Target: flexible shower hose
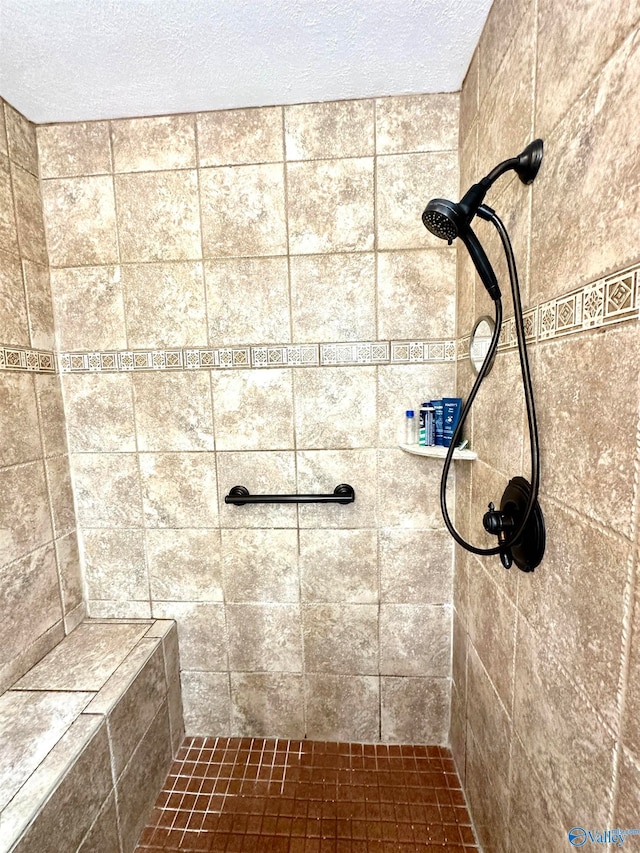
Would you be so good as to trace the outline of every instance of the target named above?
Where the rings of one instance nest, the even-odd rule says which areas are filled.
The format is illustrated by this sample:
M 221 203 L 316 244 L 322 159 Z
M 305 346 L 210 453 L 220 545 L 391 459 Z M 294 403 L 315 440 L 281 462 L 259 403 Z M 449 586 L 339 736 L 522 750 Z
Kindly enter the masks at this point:
M 481 368 L 464 405 L 443 466 L 440 488 L 440 504 L 445 525 L 455 541 L 469 552 L 482 556 L 496 555 L 508 550 L 517 543 L 525 529 L 536 503 L 539 490 L 540 466 L 537 422 L 526 346 L 526 342 L 516 263 L 509 235 L 504 225 L 494 210 L 482 204 L 478 210 L 478 215 L 495 226 L 500 236 L 506 256 L 512 293 L 519 355 L 527 413 L 531 454 L 531 490 L 521 522 L 511 537 L 501 545 L 491 548 L 480 548 L 469 543 L 458 533 L 450 519 L 446 503 L 446 493 L 447 481 L 454 451 L 462 433 L 464 425 L 480 387 L 491 366 L 498 344 L 502 325 L 503 310 L 501 298 L 494 299 L 495 325 L 490 345 Z

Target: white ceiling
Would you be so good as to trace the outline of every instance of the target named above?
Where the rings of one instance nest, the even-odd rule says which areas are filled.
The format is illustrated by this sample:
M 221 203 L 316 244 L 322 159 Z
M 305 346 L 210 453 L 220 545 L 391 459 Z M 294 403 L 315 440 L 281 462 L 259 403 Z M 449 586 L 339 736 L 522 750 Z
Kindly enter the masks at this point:
M 461 85 L 492 0 L 0 0 L 0 94 L 35 123 L 137 116 L 414 93 L 456 91 Z

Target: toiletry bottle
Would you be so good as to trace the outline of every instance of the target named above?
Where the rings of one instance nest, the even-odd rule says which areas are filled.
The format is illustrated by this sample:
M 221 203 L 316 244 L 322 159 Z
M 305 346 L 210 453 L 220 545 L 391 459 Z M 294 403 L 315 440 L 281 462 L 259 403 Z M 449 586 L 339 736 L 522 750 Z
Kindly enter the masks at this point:
M 427 402 L 423 402 L 421 406 L 419 412 L 419 417 L 418 440 L 419 445 L 424 446 L 428 443 L 426 439 L 425 427 L 426 425 L 426 416 L 427 408 L 430 404 Z
M 424 436 L 425 440 L 424 442 L 425 446 L 431 446 L 435 445 L 435 410 L 433 406 L 430 405 L 425 408 L 425 425 Z
M 404 431 L 402 443 L 408 445 L 416 444 L 418 440 L 416 419 L 414 410 L 406 410 L 404 422 Z

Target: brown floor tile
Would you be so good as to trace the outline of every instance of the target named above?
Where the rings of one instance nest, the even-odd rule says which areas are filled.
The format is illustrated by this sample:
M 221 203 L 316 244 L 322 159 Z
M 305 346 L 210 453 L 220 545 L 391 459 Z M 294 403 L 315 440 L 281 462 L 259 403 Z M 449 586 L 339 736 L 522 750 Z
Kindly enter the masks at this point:
M 295 853 L 425 853 L 477 850 L 465 801 L 450 753 L 442 747 L 403 745 L 381 745 L 240 738 L 187 738 L 179 749 L 147 826 L 140 837 L 137 853 Z

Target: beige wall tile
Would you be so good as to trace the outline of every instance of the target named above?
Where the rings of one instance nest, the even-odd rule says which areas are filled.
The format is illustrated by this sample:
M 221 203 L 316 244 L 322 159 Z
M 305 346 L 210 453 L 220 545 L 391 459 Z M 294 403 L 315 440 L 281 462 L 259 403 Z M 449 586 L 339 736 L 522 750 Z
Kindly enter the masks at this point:
M 120 266 L 86 267 L 76 269 L 59 269 L 51 271 L 51 281 L 58 346 L 63 350 L 112 350 L 126 349 L 127 345 Z
M 0 588 L 3 604 L 3 618 L 0 623 L 0 638 L 3 650 L 3 664 L 15 659 L 48 630 L 62 619 L 62 613 L 54 549 L 50 544 L 5 567 L 0 574 Z M 23 670 L 16 677 L 22 674 Z
M 538 346 L 533 376 L 542 456 L 545 460 L 544 490 L 577 511 L 602 524 L 611 526 L 622 535 L 629 535 L 633 497 L 631 480 L 628 474 L 629 460 L 635 457 L 635 428 L 637 417 L 636 379 L 640 365 L 640 349 L 635 327 L 631 326 L 608 330 L 604 334 L 579 336 L 561 342 Z M 611 411 L 616 413 L 615 442 L 607 443 L 607 451 L 603 452 L 602 438 L 611 434 Z M 593 482 L 607 482 L 607 489 L 584 489 L 584 482 Z M 569 458 L 572 462 L 568 476 L 566 462 Z M 581 435 L 581 441 L 575 442 L 575 435 Z M 588 371 L 588 382 L 583 378 Z
M 118 849 L 119 839 L 115 796 L 113 792 L 107 799 L 105 804 L 89 832 L 78 849 L 78 853 L 106 853 Z
M 308 602 L 334 602 L 358 604 L 377 603 L 379 595 L 378 586 L 377 538 L 375 530 L 301 530 L 299 534 L 300 544 L 300 579 L 302 600 Z
M 254 673 L 231 673 L 232 720 L 231 725 L 232 735 L 246 737 L 305 738 L 304 709 L 304 689 L 302 676 L 290 674 Z
M 50 350 L 55 349 L 53 312 L 50 283 L 49 268 L 27 260 L 23 260 L 24 281 L 28 307 L 30 340 L 32 348 Z
M 145 600 L 149 599 L 149 583 L 145 558 L 144 532 L 140 530 L 88 530 L 82 530 L 85 581 L 87 585 L 87 597 L 93 600 L 116 600 L 120 599 Z
M 136 452 L 136 444 L 131 377 L 125 374 L 78 374 L 64 376 L 62 380 L 65 400 L 70 452 Z
M 382 98 L 376 99 L 376 150 L 378 154 L 384 154 L 449 150 L 458 150 L 458 128 L 460 95 L 456 93 L 446 93 Z
M 198 196 L 198 179 L 196 170 L 151 172 L 115 176 L 115 187 L 119 245 L 122 258 L 124 262 L 198 259 L 202 257 Z
M 117 263 L 119 259 L 116 231 L 116 219 L 113 182 L 110 176 L 92 176 L 45 180 L 41 182 L 43 205 L 46 224 L 49 259 L 52 266 L 79 266 Z
M 516 622 L 516 608 L 509 598 L 505 596 L 491 578 L 495 572 L 486 559 L 481 563 L 475 560 L 469 562 L 468 580 L 474 603 L 468 614 L 468 627 L 469 637 L 477 654 L 493 683 L 495 689 L 508 713 L 511 713 L 513 699 L 514 649 Z M 525 596 L 534 584 L 527 578 L 520 583 L 520 590 Z M 481 736 L 481 732 L 476 732 L 477 737 Z
M 305 668 L 306 672 L 358 675 L 378 674 L 379 670 L 378 641 L 378 605 L 326 604 L 305 605 L 303 612 L 303 621 Z
M 350 505 L 332 504 L 300 504 L 298 510 L 300 528 L 353 528 L 357 529 L 374 528 L 378 522 L 377 484 L 378 476 L 377 460 L 375 450 L 356 449 L 352 450 L 309 450 L 296 453 L 298 490 L 302 494 L 323 493 L 332 494 L 337 485 L 345 483 L 351 485 L 355 492 L 355 501 Z
M 622 738 L 625 746 L 634 752 L 636 759 L 640 758 L 640 735 L 637 724 L 640 702 L 640 681 L 638 677 L 640 670 L 640 590 L 637 590 L 631 620 L 631 641 L 629 653 L 629 667 L 622 719 Z
M 381 740 L 385 742 L 398 743 L 448 744 L 448 728 L 450 684 L 447 678 L 408 678 L 382 677 L 381 682 Z
M 380 701 L 379 678 L 369 676 L 345 676 L 321 674 L 307 674 L 305 678 L 307 713 L 307 735 L 310 739 L 340 741 L 375 742 L 380 740 L 380 716 L 379 709 Z
M 293 105 L 284 107 L 286 157 L 288 161 L 296 160 L 325 159 L 329 157 L 358 157 L 371 156 L 375 153 L 374 132 L 374 100 L 347 100 Z
M 466 74 L 460 93 L 459 116 L 459 129 L 458 144 L 461 150 L 466 146 L 472 132 L 472 127 L 477 116 L 479 92 L 479 50 L 476 48 Z
M 285 603 L 299 601 L 298 550 L 298 538 L 296 530 L 223 529 L 221 533 L 222 549 L 221 559 L 224 577 L 224 597 L 227 602 Z
M 481 175 L 488 173 L 498 162 L 517 155 L 531 139 L 535 52 L 534 19 L 526 15 L 520 24 L 489 88 L 485 93 L 481 87 L 480 98 L 484 100 L 478 120 L 478 164 Z M 482 55 L 481 51 L 481 84 L 482 88 Z
M 548 853 L 566 853 L 567 845 L 567 829 L 563 826 L 554 809 L 554 804 L 533 770 L 518 738 L 514 736 L 512 751 L 512 777 L 509 806 L 510 810 L 510 837 L 514 839 L 526 837 L 534 833 Z
M 80 559 L 77 533 L 74 531 L 55 541 L 56 560 L 62 593 L 64 612 L 67 616 L 82 605 L 84 600 L 83 575 L 80 565 Z
M 36 139 L 36 126 L 8 104 L 5 103 L 5 113 L 6 133 L 9 155 L 12 161 L 35 176 L 38 177 L 38 153 Z
M 171 451 L 214 450 L 213 423 L 210 378 L 206 372 L 177 373 L 173 374 L 145 372 L 133 376 L 137 446 L 140 451 Z
M 622 614 L 624 609 L 624 590 L 627 583 L 632 550 L 630 543 L 612 533 L 608 534 L 567 512 L 552 499 L 545 498 L 544 506 L 547 546 L 542 571 L 536 570 L 537 578 L 521 578 L 518 600 L 519 608 L 535 631 L 544 638 L 549 653 L 561 660 L 573 678 L 585 691 L 612 728 L 616 726 L 619 713 L 617 691 L 620 677 L 623 637 L 622 619 L 612 618 L 612 614 Z M 607 600 L 607 609 L 594 606 L 594 600 Z M 597 636 L 597 645 L 592 644 Z
M 486 766 L 472 731 L 468 727 L 467 734 L 465 792 L 473 822 L 476 836 L 483 850 L 487 849 L 499 853 L 506 853 L 508 846 L 508 818 L 506 792 L 499 787 L 500 779 L 493 774 L 487 778 Z
M 293 163 L 287 165 L 289 244 L 291 254 L 306 254 L 348 251 L 371 251 L 374 246 L 374 209 L 373 158 L 355 158 Z
M 446 606 L 381 604 L 380 609 L 380 672 L 387 675 L 428 676 L 446 677 L 450 675 L 451 661 L 451 609 Z
M 379 517 L 381 526 L 420 529 L 441 529 L 443 525 L 439 504 L 439 496 L 441 464 L 408 454 L 399 449 L 381 450 L 378 455 L 380 504 Z M 420 489 L 412 488 L 410 484 L 420 483 Z
M 608 270 L 622 268 L 626 261 L 635 262 L 637 258 L 634 246 L 640 208 L 634 190 L 637 178 L 637 164 L 633 147 L 626 144 L 628 120 L 638 109 L 640 94 L 636 83 L 640 76 L 640 34 L 636 33 L 623 43 L 584 95 L 569 110 L 548 141 L 548 150 L 554 153 L 545 160 L 533 192 L 531 255 L 532 298 L 543 300 L 564 292 L 581 283 L 596 279 Z M 555 240 L 557 222 L 562 222 L 563 240 Z
M 29 346 L 30 342 L 27 314 L 25 289 L 23 279 L 22 267 L 19 260 L 16 256 L 0 251 L 0 340 L 4 343 L 22 346 Z
M 278 451 L 269 452 L 229 452 L 216 454 L 219 485 L 220 525 L 224 528 L 259 528 L 282 527 L 290 528 L 297 526 L 297 511 L 295 505 L 280 504 L 243 506 L 226 505 L 223 500 L 225 496 L 234 485 L 244 485 L 251 494 L 292 494 L 297 492 L 295 461 L 294 452 Z
M 153 618 L 174 619 L 177 624 L 180 654 L 181 670 L 216 671 L 227 671 L 227 645 L 225 625 L 225 609 L 223 603 L 197 602 L 153 602 Z M 189 701 L 185 700 L 185 712 Z
M 296 447 L 303 449 L 370 447 L 375 446 L 377 434 L 376 417 L 376 367 L 325 367 L 320 369 L 297 370 L 293 372 L 296 428 Z
M 468 658 L 469 640 L 466 627 L 458 613 L 454 609 L 452 621 L 452 665 L 451 670 L 452 683 L 459 695 L 459 705 L 458 710 L 466 714 Z
M 455 336 L 455 289 L 456 273 L 455 250 L 443 249 L 415 252 L 381 252 L 378 259 L 377 286 L 378 337 L 382 339 L 449 339 Z
M 453 546 L 449 534 L 444 531 L 421 531 L 387 528 L 378 531 L 381 598 L 383 602 L 403 604 L 449 604 L 452 599 L 453 562 Z
M 503 706 L 486 670 L 476 652 L 474 646 L 470 644 L 469 649 L 467 675 L 467 722 L 472 732 L 478 752 L 482 755 L 485 765 L 493 767 L 492 776 L 500 790 L 508 791 L 509 781 L 509 767 L 513 726 L 507 709 Z
M 42 456 L 42 449 L 33 376 L 25 373 L 2 371 L 0 375 L 0 398 L 2 402 L 0 409 L 0 433 L 2 437 L 0 448 L 0 465 L 7 466 L 32 461 Z
M 575 819 L 575 802 L 581 802 L 581 820 L 592 826 L 605 825 L 607 821 L 608 793 L 612 776 L 614 738 L 582 694 L 577 692 L 555 659 L 549 655 L 544 641 L 533 633 L 523 619 L 519 619 L 516 646 L 516 663 L 514 725 L 527 755 L 547 792 L 547 796 L 555 802 L 560 817 L 570 829 Z
M 252 256 L 283 255 L 287 253 L 287 233 L 285 217 L 284 173 L 282 165 L 268 164 L 202 169 L 199 173 L 204 256 L 208 258 Z
M 111 173 L 112 169 L 111 158 L 111 151 L 108 122 L 96 121 L 94 122 L 75 122 L 66 124 L 46 125 L 37 127 L 37 137 L 41 179 Z
M 256 370 L 221 372 L 213 372 L 211 376 L 213 394 L 216 443 L 217 449 L 223 451 L 291 449 L 294 445 L 293 428 L 293 396 L 292 371 L 288 369 Z
M 8 148 L 6 132 L 6 128 L 4 110 L 4 101 L 0 98 L 0 153 L 7 155 L 8 153 Z
M 328 342 L 373 340 L 377 339 L 375 307 L 375 257 L 373 253 L 357 253 L 291 257 L 291 303 L 293 338 L 296 341 Z
M 87 600 L 88 617 L 98 619 L 142 619 L 147 620 L 151 618 L 151 605 L 149 601 L 98 600 Z
M 169 527 L 215 527 L 218 523 L 218 514 L 215 459 L 212 453 L 139 453 L 139 459 L 142 487 L 142 496 L 145 524 L 148 528 Z
M 101 724 L 95 731 L 87 736 L 90 740 L 86 747 L 80 751 L 77 759 L 66 772 L 54 792 L 46 801 L 36 821 L 32 822 L 15 849 L 21 853 L 36 853 L 47 848 L 54 849 L 77 849 L 86 833 L 91 827 L 111 789 L 112 783 L 109 749 L 106 724 Z M 90 731 L 95 725 L 82 715 L 73 725 Z M 61 820 L 61 812 L 74 815 L 74 821 Z M 62 776 L 62 768 L 57 767 L 58 773 Z
M 194 115 L 174 115 L 149 118 L 140 118 L 112 121 L 111 128 L 114 168 L 115 173 L 195 168 L 196 164 L 195 124 Z
M 17 230 L 11 182 L 11 172 L 8 157 L 0 153 L 0 249 L 8 251 L 15 255 L 18 253 Z
M 133 528 L 142 526 L 142 504 L 139 469 L 135 455 L 130 453 L 85 453 L 75 454 L 71 457 L 78 524 L 83 527 L 114 528 L 112 527 Z
M 232 671 L 302 672 L 301 632 L 300 627 L 300 610 L 297 604 L 226 604 L 227 626 L 229 637 L 229 664 Z
M 213 346 L 255 343 L 282 343 L 291 341 L 289 301 L 288 266 L 286 257 L 269 258 L 243 258 L 206 261 L 205 268 L 209 338 Z
M 465 775 L 466 767 L 466 722 L 465 713 L 466 709 L 464 703 L 461 699 L 454 683 L 451 684 L 451 700 L 449 738 L 450 747 L 461 784 L 465 789 L 466 785 L 466 779 Z
M 637 828 L 637 804 L 640 797 L 640 766 L 636 756 L 624 749 L 621 754 L 621 768 L 614 825 L 621 828 Z
M 154 601 L 223 601 L 221 560 L 220 531 L 203 529 L 170 529 L 146 530 L 147 556 L 151 596 Z
M 556 4 L 546 0 L 539 5 L 538 20 L 538 60 L 536 74 L 536 85 L 541 96 L 536 99 L 536 133 L 545 138 L 564 117 L 570 108 L 589 85 L 605 63 L 637 24 L 640 13 L 638 2 L 614 2 L 608 7 L 607 24 L 603 28 L 599 7 L 594 4 Z M 575 58 L 569 63 L 569 57 Z
M 203 270 L 200 262 L 190 263 L 128 264 L 122 267 L 122 286 L 124 298 L 128 345 L 133 348 L 153 348 L 195 346 L 207 346 L 207 333 Z
M 181 675 L 182 691 L 184 706 L 185 732 L 186 736 L 205 736 L 213 734 L 220 736 L 227 736 L 231 734 L 230 723 L 230 699 L 229 676 L 225 673 L 190 671 L 183 671 Z
M 123 851 L 134 851 L 138 839 L 151 813 L 157 794 L 161 789 L 172 760 L 172 750 L 167 706 L 165 702 L 136 749 L 117 783 L 116 792 L 119 814 L 119 824 Z
M 54 534 L 57 538 L 76 528 L 76 520 L 70 470 L 69 459 L 67 455 L 47 458 L 45 464 Z
M 180 665 L 177 626 L 173 623 L 171 628 L 163 637 L 163 650 L 165 665 L 165 672 L 167 684 L 167 696 L 173 751 L 175 755 L 185 736 L 184 716 L 180 680 Z
M 483 102 L 491 83 L 500 69 L 506 53 L 517 32 L 522 20 L 534 21 L 535 15 L 532 0 L 522 0 L 516 4 L 506 0 L 500 0 L 493 4 L 492 11 L 485 24 L 478 48 L 479 70 L 479 103 L 484 110 Z
M 198 142 L 199 167 L 283 161 L 283 120 L 281 107 L 265 107 L 267 108 L 230 110 L 202 113 L 196 115 Z
M 422 212 L 431 198 L 438 197 L 455 200 L 458 193 L 458 165 L 456 151 L 379 156 L 376 161 L 377 171 L 376 197 L 378 249 L 441 248 L 445 244 L 426 230 L 421 220 Z
M 0 552 L 4 563 L 12 562 L 51 540 L 53 536 L 43 462 L 35 461 L 26 464 L 0 469 Z
M 109 729 L 113 768 L 116 778 L 120 775 L 137 745 L 143 738 L 146 730 L 165 700 L 167 688 L 165 678 L 163 654 L 161 645 L 149 640 L 142 640 L 131 653 L 121 667 L 123 677 L 135 673 L 135 677 L 118 703 L 109 710 Z M 96 698 L 100 699 L 100 692 Z M 108 689 L 108 683 L 104 689 Z
M 12 166 L 11 170 L 18 239 L 21 256 L 45 265 L 53 260 L 54 253 L 50 244 L 48 260 L 43 215 L 43 207 L 39 180 L 29 172 L 25 171 L 18 166 Z

